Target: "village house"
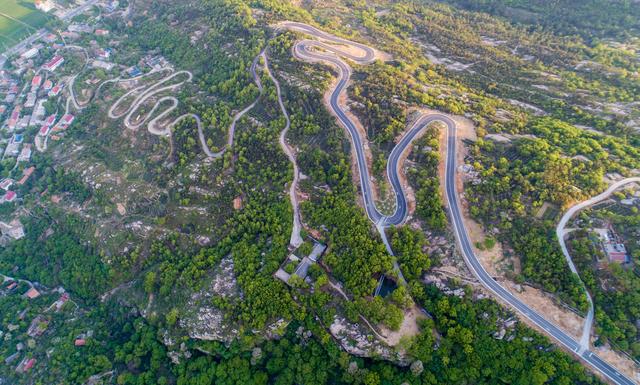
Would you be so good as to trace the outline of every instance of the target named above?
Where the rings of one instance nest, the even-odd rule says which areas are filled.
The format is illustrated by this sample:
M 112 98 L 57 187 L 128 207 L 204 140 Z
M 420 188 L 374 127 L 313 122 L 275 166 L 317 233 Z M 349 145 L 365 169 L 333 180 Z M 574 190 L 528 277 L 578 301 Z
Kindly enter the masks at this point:
M 27 127 L 28 127 L 30 119 L 30 115 L 24 115 L 19 121 L 17 125 L 17 129 L 23 129 Z
M 60 120 L 53 128 L 52 130 L 55 131 L 59 131 L 67 129 L 73 122 L 75 119 L 74 115 L 70 114 L 65 114 Z
M 14 135 L 9 142 L 6 149 L 5 150 L 5 156 L 14 157 L 15 157 L 19 154 L 20 150 L 20 146 L 23 140 L 23 136 L 20 134 L 14 134 Z
M 117 0 L 110 0 L 112 1 L 108 1 L 104 6 L 107 13 L 110 13 L 114 11 L 118 8 L 119 4 L 119 1 Z
M 40 296 L 40 292 L 36 289 L 33 287 L 32 287 L 23 295 L 27 298 L 32 299 L 38 298 Z
M 11 186 L 13 185 L 14 181 L 14 180 L 10 178 L 6 178 L 1 181 L 0 182 L 0 188 L 6 191 L 8 191 Z
M 48 311 L 53 309 L 57 312 L 58 311 L 69 301 L 70 297 L 68 293 L 64 292 L 57 301 L 54 302 L 48 309 Z
M 35 169 L 36 168 L 32 166 L 23 170 L 23 175 L 21 179 L 16 183 L 19 185 L 24 185 L 29 178 L 33 173 Z
M 42 315 L 37 315 L 31 323 L 27 331 L 27 335 L 31 337 L 37 337 L 41 335 L 45 332 L 49 325 L 49 321 L 46 317 Z
M 50 91 L 53 87 L 54 85 L 52 81 L 48 79 L 44 82 L 43 86 L 43 90 L 48 91 Z
M 114 63 L 107 62 L 100 60 L 94 60 L 92 63 L 92 67 L 96 68 L 100 68 L 105 70 L 108 71 L 112 70 L 115 65 Z
M 22 149 L 17 159 L 18 162 L 25 162 L 30 160 L 31 155 L 32 151 L 31 148 L 31 144 L 25 144 Z
M 76 33 L 78 32 L 63 31 L 60 35 L 65 39 L 70 40 L 75 40 L 80 38 L 80 34 Z
M 12 202 L 17 198 L 17 194 L 13 191 L 7 191 L 0 199 L 0 203 Z
M 36 47 L 32 47 L 21 54 L 20 57 L 24 60 L 26 60 L 31 59 L 37 56 L 39 52 L 39 49 Z
M 16 368 L 16 372 L 21 373 L 25 373 L 31 370 L 35 364 L 37 359 L 33 358 L 29 358 L 25 357 Z
M 31 117 L 29 124 L 30 126 L 34 126 L 41 123 L 46 111 L 44 104 L 47 101 L 44 99 L 40 99 L 36 104 L 36 106 L 33 111 Z
M 55 8 L 55 3 L 51 0 L 36 0 L 35 3 L 35 7 L 40 10 L 46 13 L 50 11 Z
M 48 43 L 52 43 L 56 40 L 57 36 L 55 34 L 51 33 L 50 33 L 46 35 L 41 39 L 45 42 Z
M 73 23 L 68 26 L 67 30 L 70 32 L 83 33 L 93 33 L 93 29 L 94 28 L 89 25 L 82 23 Z
M 99 58 L 104 59 L 109 59 L 111 55 L 112 51 L 110 48 L 105 48 L 107 49 L 98 49 L 96 52 L 96 54 Z
M 59 55 L 55 55 L 51 60 L 44 64 L 43 63 L 42 69 L 47 71 L 54 72 L 58 67 L 64 63 L 64 59 L 63 57 Z
M 49 91 L 48 96 L 51 97 L 55 97 L 59 95 L 62 90 L 64 86 L 63 84 L 57 84 Z
M 24 107 L 27 108 L 32 108 L 34 107 L 36 103 L 37 95 L 35 92 L 30 92 L 27 96 Z
M 42 76 L 38 75 L 35 75 L 32 79 L 31 86 L 31 90 L 33 91 L 37 91 L 41 85 L 43 80 Z
M 630 262 L 630 259 L 625 246 L 620 238 L 616 233 L 612 226 L 609 225 L 607 228 L 597 230 L 602 248 L 609 261 L 612 262 L 624 264 Z

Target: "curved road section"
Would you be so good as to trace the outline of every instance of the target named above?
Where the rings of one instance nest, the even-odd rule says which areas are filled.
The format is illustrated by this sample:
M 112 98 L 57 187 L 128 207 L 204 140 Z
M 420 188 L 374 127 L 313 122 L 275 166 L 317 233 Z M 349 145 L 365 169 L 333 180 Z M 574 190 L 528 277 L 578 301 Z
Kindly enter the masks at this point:
M 191 72 L 187 71 L 172 72 L 152 85 L 136 87 L 121 96 L 109 109 L 108 116 L 112 119 L 124 118 L 124 126 L 133 130 L 145 124 L 164 103 L 170 105 L 147 123 L 147 128 L 150 133 L 160 136 L 166 136 L 170 135 L 174 126 L 184 119 L 193 118 L 196 122 L 198 130 L 198 137 L 203 151 L 209 158 L 220 158 L 233 145 L 236 123 L 257 104 L 260 98 L 264 93 L 264 88 L 257 72 L 257 67 L 262 57 L 266 72 L 275 85 L 280 109 L 285 119 L 285 126 L 279 136 L 280 145 L 290 161 L 293 165 L 294 173 L 294 178 L 289 190 L 289 194 L 294 213 L 290 244 L 296 248 L 304 242 L 301 236 L 301 223 L 296 190 L 299 179 L 299 171 L 293 151 L 286 142 L 286 134 L 290 127 L 290 117 L 283 103 L 280 85 L 269 69 L 267 56 L 264 50 L 253 59 L 250 70 L 259 92 L 258 97 L 249 105 L 235 115 L 228 130 L 227 146 L 217 152 L 212 152 L 207 145 L 201 120 L 197 114 L 189 113 L 181 115 L 164 127 L 160 127 L 159 123 L 168 116 L 177 108 L 179 103 L 178 99 L 172 96 L 164 96 L 157 99 L 151 110 L 140 117 L 133 118 L 136 111 L 149 100 L 153 100 L 160 94 L 176 90 L 186 82 L 191 81 L 193 76 Z M 115 112 L 125 99 L 133 97 L 129 105 L 120 112 Z M 75 95 L 71 91 L 70 98 L 78 110 L 82 108 L 75 99 Z M 187 75 L 186 79 L 176 83 L 170 82 L 179 75 Z M 123 82 L 118 78 L 104 81 L 98 88 L 96 94 L 105 83 L 112 82 Z M 126 80 L 130 81 L 139 79 L 143 76 Z
M 330 106 L 332 111 L 349 133 L 357 161 L 361 189 L 366 213 L 370 219 L 380 229 L 386 226 L 400 224 L 406 217 L 407 210 L 406 205 L 397 204 L 395 213 L 388 218 L 380 212 L 375 204 L 373 189 L 364 151 L 363 140 L 354 123 L 347 115 L 344 108 L 340 104 L 340 98 L 345 93 L 351 77 L 352 72 L 351 67 L 340 57 L 345 57 L 361 65 L 371 64 L 375 59 L 375 53 L 373 49 L 367 46 L 330 35 L 313 27 L 298 23 L 285 22 L 279 26 L 296 31 L 303 32 L 323 40 L 329 41 L 337 46 L 314 40 L 301 40 L 294 47 L 294 56 L 306 62 L 329 64 L 338 71 L 338 81 L 330 96 Z M 396 197 L 400 202 L 404 197 L 397 185 L 392 184 Z M 356 48 L 356 51 L 361 51 L 359 55 L 344 49 L 339 45 L 348 45 Z M 417 129 L 414 135 L 406 142 L 407 146 L 420 129 Z M 391 164 L 390 167 L 397 169 L 397 164 Z M 401 150 L 395 160 L 399 160 Z M 331 53 L 324 53 L 319 50 L 328 51 Z M 410 135 L 405 135 L 404 140 Z
M 285 120 L 285 126 L 279 136 L 279 142 L 281 147 L 287 156 L 293 167 L 293 180 L 289 189 L 289 195 L 293 210 L 293 222 L 292 231 L 290 239 L 290 244 L 295 247 L 298 247 L 304 242 L 300 234 L 301 230 L 301 222 L 299 209 L 299 205 L 296 193 L 297 186 L 299 181 L 299 170 L 293 150 L 286 142 L 286 136 L 291 124 L 289 115 L 284 105 L 282 98 L 282 94 L 280 85 L 278 81 L 274 76 L 269 68 L 267 55 L 263 52 L 261 55 L 264 61 L 264 67 L 269 77 L 274 84 L 276 88 L 278 103 Z
M 556 228 L 556 234 L 560 244 L 563 253 L 572 272 L 580 277 L 570 255 L 564 238 L 566 234 L 565 228 L 570 219 L 579 211 L 602 201 L 606 199 L 615 191 L 623 186 L 633 183 L 640 183 L 640 177 L 631 177 L 619 181 L 612 184 L 607 190 L 600 194 L 573 206 L 564 214 Z M 587 350 L 589 346 L 590 331 L 593 323 L 594 315 L 594 307 L 592 299 L 585 285 L 585 290 L 589 304 L 589 309 L 583 329 L 583 334 L 580 343 L 582 351 Z
M 356 155 L 360 177 L 360 181 L 367 214 L 380 230 L 386 226 L 400 224 L 405 220 L 407 207 L 406 199 L 399 180 L 399 161 L 402 154 L 411 142 L 426 125 L 436 121 L 444 123 L 447 128 L 447 149 L 445 186 L 448 208 L 457 242 L 465 260 L 470 269 L 483 285 L 504 302 L 508 304 L 568 349 L 576 354 L 591 367 L 614 383 L 622 385 L 630 385 L 635 383 L 589 350 L 585 349 L 574 339 L 554 324 L 548 321 L 540 314 L 526 305 L 495 281 L 487 272 L 479 261 L 473 250 L 471 241 L 464 223 L 456 186 L 456 126 L 453 120 L 443 114 L 432 114 L 421 117 L 403 137 L 392 151 L 387 167 L 389 179 L 394 189 L 397 203 L 395 213 L 388 217 L 381 214 L 375 206 L 372 194 L 372 190 L 361 138 L 353 122 L 349 119 L 339 103 L 339 97 L 346 90 L 352 70 L 338 55 L 346 57 L 359 64 L 367 64 L 374 60 L 374 52 L 371 48 L 336 37 L 301 23 L 286 22 L 279 25 L 285 28 L 305 33 L 335 44 L 346 44 L 360 49 L 365 54 L 358 56 L 322 42 L 307 40 L 299 41 L 294 47 L 294 55 L 302 60 L 330 64 L 338 70 L 338 84 L 331 94 L 330 107 L 341 123 L 349 132 Z M 334 54 L 321 53 L 313 48 L 319 48 Z
M 456 186 L 456 125 L 449 119 L 440 119 L 447 125 L 447 151 L 445 185 L 448 207 L 456 237 L 466 263 L 483 285 L 506 303 L 507 303 L 568 349 L 572 351 L 594 369 L 613 382 L 622 385 L 630 385 L 636 383 L 587 349 L 583 349 L 579 343 L 554 324 L 548 321 L 541 315 L 522 302 L 495 281 L 487 272 L 474 254 L 471 241 L 463 221 Z

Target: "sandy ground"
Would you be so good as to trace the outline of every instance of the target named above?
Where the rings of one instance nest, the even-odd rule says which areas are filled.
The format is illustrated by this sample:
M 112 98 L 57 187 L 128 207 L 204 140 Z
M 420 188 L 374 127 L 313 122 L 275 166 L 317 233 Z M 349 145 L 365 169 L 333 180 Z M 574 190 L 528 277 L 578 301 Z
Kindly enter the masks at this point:
M 637 368 L 634 362 L 630 359 L 620 354 L 615 352 L 608 346 L 603 346 L 601 347 L 592 347 L 591 349 L 601 358 L 610 364 L 615 366 L 619 370 L 623 373 L 629 378 L 640 384 L 640 373 Z
M 397 346 L 404 337 L 412 337 L 419 334 L 420 330 L 418 323 L 420 319 L 427 317 L 414 305 L 412 308 L 404 312 L 404 318 L 399 330 L 397 331 L 393 331 L 383 326 L 380 326 L 381 332 L 385 337 L 384 340 L 389 346 Z
M 345 44 L 341 44 L 327 40 L 323 39 L 314 39 L 329 45 L 335 46 L 340 48 L 340 50 L 354 56 L 362 56 L 366 55 L 366 52 L 354 46 Z M 375 60 L 379 60 L 385 62 L 393 60 L 392 55 L 378 50 L 372 47 L 374 54 Z

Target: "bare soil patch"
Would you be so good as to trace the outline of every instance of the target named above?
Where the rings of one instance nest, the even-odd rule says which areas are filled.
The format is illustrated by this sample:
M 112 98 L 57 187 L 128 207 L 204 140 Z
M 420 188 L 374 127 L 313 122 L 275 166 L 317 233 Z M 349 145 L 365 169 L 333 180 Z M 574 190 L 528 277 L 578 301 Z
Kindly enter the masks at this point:
M 636 383 L 640 383 L 640 373 L 638 370 L 637 366 L 632 360 L 627 357 L 612 350 L 610 346 L 606 345 L 599 347 L 592 347 L 593 351 L 602 359 L 613 366 L 624 374 L 630 379 L 634 380 Z
M 419 335 L 420 329 L 418 324 L 420 319 L 424 319 L 426 316 L 414 305 L 413 307 L 404 313 L 404 318 L 399 330 L 398 331 L 394 331 L 382 326 L 380 328 L 382 333 L 385 337 L 384 341 L 390 346 L 397 346 L 403 338 Z

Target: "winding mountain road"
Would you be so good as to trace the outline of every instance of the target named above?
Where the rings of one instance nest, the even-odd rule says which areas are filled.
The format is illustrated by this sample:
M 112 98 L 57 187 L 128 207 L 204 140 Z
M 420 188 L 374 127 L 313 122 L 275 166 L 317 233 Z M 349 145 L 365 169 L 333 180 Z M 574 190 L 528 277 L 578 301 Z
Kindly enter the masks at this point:
M 447 135 L 447 150 L 445 180 L 446 199 L 454 233 L 466 264 L 483 285 L 505 303 L 515 309 L 534 324 L 580 358 L 592 368 L 616 384 L 625 385 L 636 383 L 587 349 L 583 349 L 580 343 L 517 298 L 503 287 L 490 276 L 475 255 L 467 229 L 464 223 L 456 186 L 456 123 L 444 114 L 430 114 L 421 116 L 399 141 L 392 151 L 387 166 L 388 177 L 396 197 L 396 210 L 391 216 L 385 216 L 376 208 L 373 196 L 369 172 L 364 153 L 363 141 L 354 123 L 346 114 L 339 101 L 341 96 L 346 90 L 351 74 L 351 67 L 338 56 L 344 56 L 358 64 L 367 64 L 373 61 L 375 56 L 372 48 L 327 34 L 313 27 L 298 23 L 285 22 L 279 25 L 284 28 L 298 31 L 335 44 L 353 46 L 364 53 L 359 56 L 329 44 L 312 40 L 301 40 L 294 45 L 294 56 L 305 61 L 329 64 L 338 70 L 338 83 L 331 92 L 330 101 L 331 111 L 350 134 L 360 176 L 360 182 L 366 213 L 381 233 L 387 247 L 391 251 L 384 235 L 384 227 L 400 224 L 405 220 L 408 211 L 406 197 L 400 182 L 399 173 L 401 155 L 424 127 L 434 122 L 445 123 Z M 333 54 L 321 53 L 313 48 L 328 51 Z
M 640 183 L 640 177 L 631 177 L 619 181 L 612 184 L 609 188 L 600 194 L 573 206 L 563 215 L 556 228 L 556 234 L 563 253 L 572 272 L 580 277 L 578 272 L 573 262 L 567 247 L 565 240 L 566 233 L 565 228 L 570 219 L 579 211 L 598 203 L 606 199 L 618 189 L 628 184 L 635 183 Z M 594 316 L 594 305 L 590 294 L 585 285 L 585 290 L 589 304 L 589 310 L 583 328 L 583 333 L 580 341 L 581 351 L 585 351 L 589 349 L 590 333 L 592 327 Z
M 180 122 L 185 119 L 192 118 L 196 122 L 200 144 L 203 151 L 209 158 L 216 158 L 222 155 L 211 151 L 207 145 L 203 130 L 203 125 L 199 115 L 192 113 L 187 113 L 179 116 L 169 123 L 162 127 L 158 123 L 168 116 L 178 107 L 179 103 L 178 99 L 173 96 L 164 96 L 159 98 L 154 104 L 150 111 L 133 123 L 132 120 L 133 116 L 144 103 L 162 93 L 175 91 L 179 88 L 186 82 L 190 82 L 194 75 L 189 71 L 179 71 L 173 72 L 149 86 L 146 85 L 134 88 L 124 94 L 117 100 L 113 103 L 108 112 L 109 118 L 114 119 L 124 118 L 123 122 L 126 128 L 133 130 L 137 129 L 146 123 L 161 105 L 169 103 L 169 106 L 148 122 L 147 129 L 151 134 L 158 136 L 167 136 L 171 135 L 173 128 Z M 138 94 L 128 106 L 121 112 L 116 113 L 116 109 L 122 104 L 126 98 L 136 94 Z M 175 78 L 181 75 L 187 75 L 186 79 L 173 84 L 165 85 Z M 107 82 L 123 82 L 118 79 L 112 79 L 101 84 L 100 87 Z
M 293 210 L 293 222 L 292 231 L 290 239 L 290 244 L 295 247 L 299 247 L 303 242 L 301 235 L 301 223 L 298 198 L 296 194 L 297 186 L 299 182 L 299 170 L 293 149 L 289 145 L 286 140 L 286 136 L 290 127 L 291 121 L 283 102 L 281 88 L 279 82 L 274 76 L 270 70 L 266 53 L 263 51 L 262 55 L 264 62 L 264 67 L 269 77 L 274 84 L 276 88 L 278 103 L 285 120 L 285 126 L 279 136 L 279 143 L 289 160 L 293 166 L 293 180 L 289 189 L 289 195 Z
M 216 152 L 211 151 L 207 144 L 201 119 L 197 114 L 189 113 L 181 115 L 163 127 L 158 124 L 177 108 L 179 103 L 178 99 L 172 96 L 163 96 L 156 100 L 152 108 L 142 118 L 138 117 L 133 121 L 133 117 L 137 110 L 149 100 L 163 93 L 175 91 L 186 82 L 190 82 L 194 76 L 188 71 L 172 72 L 165 77 L 150 85 L 136 87 L 125 93 L 112 104 L 108 112 L 109 118 L 114 119 L 124 118 L 123 122 L 126 128 L 136 130 L 148 121 L 147 128 L 150 133 L 159 136 L 169 136 L 175 126 L 181 121 L 188 118 L 194 119 L 197 125 L 199 142 L 203 151 L 209 158 L 219 158 L 223 156 L 227 149 L 233 146 L 236 124 L 248 112 L 255 107 L 264 93 L 264 87 L 258 73 L 257 68 L 261 58 L 264 62 L 264 69 L 274 84 L 276 89 L 279 107 L 285 119 L 285 125 L 279 136 L 280 145 L 294 168 L 294 178 L 289 189 L 289 195 L 294 214 L 290 244 L 296 248 L 304 242 L 301 236 L 301 224 L 299 208 L 296 192 L 299 176 L 299 170 L 293 150 L 286 142 L 286 135 L 290 127 L 290 118 L 282 99 L 282 94 L 279 82 L 270 71 L 266 50 L 262 50 L 254 59 L 250 68 L 251 74 L 260 93 L 252 103 L 234 115 L 228 130 L 227 146 Z M 103 85 L 110 82 L 121 82 L 135 80 L 147 75 L 142 75 L 138 78 L 122 80 L 118 78 L 105 81 L 96 90 L 96 95 Z M 116 112 L 126 98 L 136 96 L 122 111 Z M 187 74 L 187 79 L 173 84 L 165 85 L 178 76 Z M 164 104 L 170 103 L 170 105 L 149 121 L 150 117 Z M 74 93 L 70 91 L 70 98 L 78 109 L 84 108 L 77 103 Z
M 255 83 L 259 91 L 259 94 L 253 102 L 242 110 L 235 114 L 230 125 L 228 130 L 227 143 L 226 147 L 215 153 L 213 157 L 217 158 L 222 156 L 225 152 L 227 148 L 232 148 L 235 136 L 235 128 L 238 121 L 247 113 L 255 107 L 264 92 L 264 88 L 261 81 L 260 77 L 257 72 L 257 66 L 261 57 L 266 57 L 264 50 L 260 54 L 255 57 L 250 68 L 251 73 Z

